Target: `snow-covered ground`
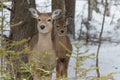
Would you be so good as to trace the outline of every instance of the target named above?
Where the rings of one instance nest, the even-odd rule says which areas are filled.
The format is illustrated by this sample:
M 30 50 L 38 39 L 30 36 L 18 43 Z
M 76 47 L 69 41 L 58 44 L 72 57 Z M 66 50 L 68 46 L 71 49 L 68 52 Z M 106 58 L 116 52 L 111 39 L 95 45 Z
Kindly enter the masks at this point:
M 100 51 L 99 59 L 100 71 L 101 75 L 106 75 L 112 72 L 117 72 L 114 75 L 115 80 L 120 80 L 120 44 L 118 43 L 103 42 Z M 120 41 L 120 28 L 116 29 L 115 26 L 120 26 L 120 6 L 111 5 L 111 15 L 108 17 L 106 17 L 104 30 L 103 35 L 103 37 L 111 37 L 111 39 L 116 41 Z M 79 31 L 81 30 L 79 30 L 81 26 L 81 18 L 83 14 L 83 19 L 87 18 L 87 1 L 85 0 L 77 0 L 76 3 L 75 26 L 76 33 L 76 37 L 78 37 Z M 94 26 L 96 29 L 95 31 L 93 30 L 89 33 L 94 34 L 95 34 L 99 35 L 99 33 L 101 29 L 102 20 L 103 16 L 102 14 L 104 9 L 103 10 L 103 6 L 99 5 L 101 13 L 97 13 L 94 10 L 93 14 L 93 18 L 90 24 Z M 51 10 L 51 0 L 36 0 L 37 8 L 40 12 L 44 13 L 45 12 L 50 12 Z M 70 66 L 68 71 L 68 75 L 71 80 L 74 80 L 75 72 L 74 68 L 75 66 L 75 59 L 71 58 L 70 62 Z M 83 51 L 87 49 L 89 49 L 89 52 L 87 53 L 95 53 L 96 55 L 98 45 L 93 45 L 89 44 L 89 45 L 83 47 L 82 49 Z M 95 59 L 91 59 L 93 60 L 87 60 L 84 62 L 84 66 L 88 68 L 96 67 L 95 66 Z M 88 76 L 96 76 L 96 74 L 95 70 L 89 72 Z M 7 14 L 7 21 L 9 21 L 9 11 L 5 10 L 5 14 Z M 83 30 L 85 30 L 85 28 L 83 25 Z M 10 5 L 10 3 L 7 3 L 7 5 Z M 8 32 L 4 33 L 8 35 Z M 72 42 L 77 42 L 73 40 L 72 40 Z M 78 41 L 78 43 L 79 43 L 81 44 L 82 43 Z M 73 48 L 73 52 L 75 49 L 76 48 Z M 111 24 L 111 22 L 112 18 L 113 20 Z M 6 28 L 9 29 L 9 28 L 10 27 Z M 116 31 L 113 30 L 117 29 L 116 30 Z M 88 79 L 83 79 L 86 80 Z M 113 17 L 114 15 L 114 19 Z M 80 78 L 79 80 L 81 80 Z
M 112 76 L 114 76 L 115 80 L 120 80 L 120 57 L 119 59 L 120 55 L 120 44 L 117 43 L 103 42 L 100 51 L 99 59 L 100 71 L 101 75 L 106 75 L 110 73 L 114 72 L 116 73 Z M 116 41 L 120 41 L 120 28 L 117 29 L 119 30 L 114 31 L 114 30 L 116 26 L 120 26 L 119 22 L 120 16 L 119 17 L 120 13 L 120 10 L 119 12 L 120 6 L 118 6 L 112 5 L 111 7 L 111 11 L 109 12 L 111 12 L 109 17 L 106 17 L 105 23 L 104 25 L 104 29 L 102 37 L 109 37 L 113 40 Z M 80 30 L 79 30 L 81 26 L 81 19 L 82 15 L 84 20 L 85 19 L 87 18 L 87 1 L 85 1 L 77 0 L 76 5 L 76 15 L 75 20 L 76 18 L 75 22 L 76 28 L 75 26 L 76 30 L 76 38 L 78 35 Z M 97 29 L 95 31 L 93 30 L 89 33 L 94 34 L 95 34 L 99 35 L 101 28 L 103 15 L 100 13 L 96 13 L 94 10 L 93 15 L 93 17 L 91 22 L 89 23 L 92 25 Z M 97 51 L 98 45 L 89 45 L 83 48 L 84 49 L 89 49 L 89 52 L 87 53 L 96 53 Z M 85 61 L 84 65 L 90 68 L 91 67 L 95 66 L 95 60 L 88 60 L 86 61 Z M 74 71 L 75 70 L 71 71 L 72 66 L 69 70 L 70 74 L 69 72 L 69 77 L 74 77 Z M 89 72 L 88 76 L 96 76 L 96 71 L 92 71 L 90 72 Z M 100 5 L 99 8 L 103 14 L 103 6 Z M 72 58 L 70 64 L 75 64 L 73 60 L 72 62 Z M 85 29 L 84 25 L 83 27 L 83 31 Z M 112 18 L 113 20 L 111 24 L 111 22 Z M 113 17 L 114 15 L 114 19 Z
M 119 80 L 120 78 L 120 57 L 119 59 L 120 55 L 120 44 L 112 43 L 103 43 L 100 50 L 99 60 L 99 64 L 100 68 L 99 67 L 101 75 L 101 76 L 106 75 L 107 75 L 113 72 L 114 73 L 116 73 L 112 76 L 114 76 L 115 80 Z M 75 75 L 75 69 L 74 71 L 75 64 L 75 60 L 73 59 L 71 59 L 70 63 L 69 74 L 69 78 L 73 78 Z M 87 49 L 89 49 L 89 53 L 88 51 L 89 55 L 91 53 L 96 53 L 97 51 L 98 45 L 87 45 L 89 46 L 84 46 L 82 49 L 83 51 Z M 89 59 L 84 62 L 84 67 L 89 68 L 94 68 L 95 66 L 95 59 Z M 90 71 L 88 75 L 88 79 L 83 79 L 85 80 L 89 80 L 89 77 L 93 77 L 91 76 L 95 77 L 96 76 L 96 72 L 97 71 L 94 70 Z

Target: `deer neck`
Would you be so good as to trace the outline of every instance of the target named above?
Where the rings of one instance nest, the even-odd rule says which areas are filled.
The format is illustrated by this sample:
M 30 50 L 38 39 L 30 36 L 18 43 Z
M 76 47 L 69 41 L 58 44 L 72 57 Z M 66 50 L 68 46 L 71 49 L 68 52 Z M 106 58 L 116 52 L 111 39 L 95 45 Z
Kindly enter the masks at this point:
M 43 41 L 45 43 L 51 43 L 52 42 L 51 37 L 51 32 L 46 34 L 40 34 L 39 32 L 38 37 L 38 43 L 41 44 L 42 43 L 43 45 Z

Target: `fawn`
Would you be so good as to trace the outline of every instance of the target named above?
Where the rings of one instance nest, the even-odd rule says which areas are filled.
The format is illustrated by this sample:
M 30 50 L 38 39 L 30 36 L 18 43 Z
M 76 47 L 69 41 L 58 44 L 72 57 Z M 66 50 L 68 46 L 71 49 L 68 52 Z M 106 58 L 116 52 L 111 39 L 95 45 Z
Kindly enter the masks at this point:
M 29 55 L 29 63 L 33 62 L 33 64 L 32 69 L 36 71 L 36 72 L 33 73 L 33 79 L 35 80 L 39 80 L 43 79 L 41 78 L 43 75 L 47 77 L 46 78 L 45 80 L 51 80 L 51 78 L 50 78 L 52 73 L 51 73 L 54 68 L 56 67 L 56 55 L 54 51 L 53 43 L 51 37 L 52 29 L 53 27 L 52 22 L 53 24 L 53 19 L 60 14 L 61 10 L 60 9 L 56 9 L 56 10 L 52 12 L 54 13 L 41 13 L 37 11 L 37 10 L 33 8 L 29 8 L 29 10 L 31 13 L 33 17 L 33 18 L 37 19 L 37 27 L 38 33 L 32 37 L 29 44 L 30 48 L 30 49 L 33 53 Z
M 67 71 L 70 58 L 70 56 L 72 53 L 72 47 L 69 37 L 67 35 L 67 31 L 68 19 L 60 18 L 61 19 L 56 19 L 54 22 L 54 30 L 53 30 L 54 32 L 54 36 L 53 41 L 55 49 L 56 55 L 57 53 L 57 59 L 58 57 L 57 61 L 56 70 L 57 74 L 56 75 L 58 79 L 62 77 L 68 78 L 67 77 Z M 64 46 L 60 45 L 61 42 L 68 50 L 67 50 L 64 48 L 62 47 Z

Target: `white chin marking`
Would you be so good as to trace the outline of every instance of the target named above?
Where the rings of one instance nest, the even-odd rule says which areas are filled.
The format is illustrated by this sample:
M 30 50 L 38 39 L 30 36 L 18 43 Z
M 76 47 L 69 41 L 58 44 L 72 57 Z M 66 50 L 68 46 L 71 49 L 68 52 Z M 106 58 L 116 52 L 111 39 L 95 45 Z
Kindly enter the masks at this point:
M 67 34 L 63 33 L 58 33 L 58 36 L 65 36 Z
M 40 30 L 41 33 L 45 33 L 47 32 L 43 29 L 44 30 Z

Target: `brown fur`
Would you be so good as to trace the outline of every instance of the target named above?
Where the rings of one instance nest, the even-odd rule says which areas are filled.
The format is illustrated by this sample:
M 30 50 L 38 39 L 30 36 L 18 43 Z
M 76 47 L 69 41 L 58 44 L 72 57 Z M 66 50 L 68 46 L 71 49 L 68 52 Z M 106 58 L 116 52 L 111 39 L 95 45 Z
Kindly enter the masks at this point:
M 70 55 L 72 54 L 69 52 L 64 48 L 62 48 L 64 47 L 60 45 L 59 43 L 60 41 L 63 45 L 64 43 L 64 46 L 67 46 L 65 47 L 71 51 L 72 51 L 72 46 L 68 36 L 67 35 L 67 23 L 65 19 L 59 19 L 55 21 L 54 24 L 54 39 L 53 40 L 56 54 L 57 54 L 58 59 L 57 60 L 57 64 L 56 69 L 57 75 L 56 73 L 57 78 L 63 77 L 67 77 L 67 71 L 70 58 L 70 56 L 67 56 L 67 54 Z M 63 33 L 60 31 L 65 31 Z
M 33 70 L 36 71 L 33 75 L 34 80 L 41 80 L 41 77 L 44 73 L 40 70 L 41 69 L 39 68 L 44 69 L 48 71 L 52 71 L 55 67 L 56 63 L 55 65 L 56 59 L 56 54 L 54 52 L 53 44 L 51 39 L 52 25 L 52 18 L 50 13 L 46 14 L 48 13 L 43 13 L 45 14 L 39 14 L 39 18 L 37 20 L 37 28 L 38 32 L 37 34 L 33 36 L 29 44 L 30 48 L 32 52 L 33 53 L 29 55 L 29 63 L 33 62 L 34 64 L 32 67 Z M 48 53 L 46 52 L 51 53 L 47 56 L 48 57 L 43 59 L 44 55 L 44 54 Z M 40 26 L 43 25 L 45 26 L 45 30 L 42 30 Z M 47 74 L 49 75 L 46 75 L 46 77 L 50 76 L 49 79 L 51 76 L 51 74 Z M 49 18 L 51 21 L 48 21 Z M 47 67 L 49 66 L 52 68 Z M 44 60 L 41 60 L 42 59 Z

